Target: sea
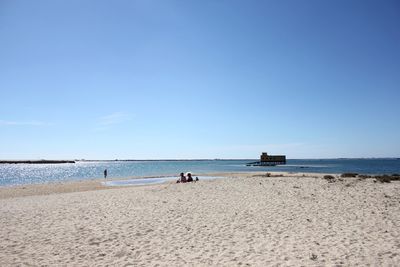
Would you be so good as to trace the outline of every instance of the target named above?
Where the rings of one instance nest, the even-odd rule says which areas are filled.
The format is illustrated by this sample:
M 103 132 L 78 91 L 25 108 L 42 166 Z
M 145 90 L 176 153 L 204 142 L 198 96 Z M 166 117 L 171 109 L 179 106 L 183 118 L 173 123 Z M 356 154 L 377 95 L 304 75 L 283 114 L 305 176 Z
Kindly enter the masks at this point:
M 45 183 L 95 179 L 99 178 L 103 178 L 103 172 L 106 168 L 108 172 L 108 178 L 127 178 L 153 176 L 178 176 L 180 172 L 191 172 L 194 174 L 201 174 L 223 172 L 249 172 L 254 171 L 271 172 L 275 171 L 294 172 L 325 173 L 333 173 L 338 174 L 348 172 L 353 172 L 361 174 L 396 174 L 400 173 L 400 159 L 394 158 L 373 158 L 369 159 L 288 159 L 286 165 L 268 166 L 246 166 L 246 164 L 257 160 L 253 159 L 245 160 L 181 160 L 171 161 L 167 160 L 151 161 L 77 161 L 76 163 L 54 164 L 0 164 L 0 186 L 8 186 Z

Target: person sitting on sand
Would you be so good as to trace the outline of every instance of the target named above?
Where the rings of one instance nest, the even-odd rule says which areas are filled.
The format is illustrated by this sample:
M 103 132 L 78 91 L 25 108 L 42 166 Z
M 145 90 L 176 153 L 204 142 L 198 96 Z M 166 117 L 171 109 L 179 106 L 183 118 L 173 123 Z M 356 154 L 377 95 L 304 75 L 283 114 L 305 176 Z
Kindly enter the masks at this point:
M 186 178 L 184 174 L 185 173 L 180 173 L 180 177 L 177 181 L 177 183 L 186 183 Z
M 189 173 L 191 172 L 187 173 L 187 182 L 193 182 L 193 179 L 191 173 Z

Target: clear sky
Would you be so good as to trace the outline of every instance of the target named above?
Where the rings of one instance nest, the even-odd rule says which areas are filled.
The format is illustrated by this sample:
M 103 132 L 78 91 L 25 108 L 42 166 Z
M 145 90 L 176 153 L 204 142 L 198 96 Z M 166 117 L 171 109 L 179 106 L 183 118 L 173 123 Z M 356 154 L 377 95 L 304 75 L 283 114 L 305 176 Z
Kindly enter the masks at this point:
M 400 1 L 334 0 L 218 1 L 170 0 L 148 1 L 73 1 L 40 1 L 0 0 L 0 159 L 56 159 L 73 158 L 100 159 L 227 158 L 256 158 L 264 151 L 274 154 L 285 154 L 290 158 L 370 157 L 400 157 Z

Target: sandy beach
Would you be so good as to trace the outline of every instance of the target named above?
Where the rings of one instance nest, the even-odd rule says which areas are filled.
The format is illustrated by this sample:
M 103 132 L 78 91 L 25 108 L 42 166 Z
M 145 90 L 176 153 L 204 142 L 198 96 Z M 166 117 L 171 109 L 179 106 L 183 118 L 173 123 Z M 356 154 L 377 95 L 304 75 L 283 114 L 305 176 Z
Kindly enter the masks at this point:
M 0 266 L 358 266 L 399 266 L 400 260 L 400 182 L 380 183 L 370 179 L 346 178 L 330 182 L 315 174 L 279 174 L 285 176 L 267 177 L 260 173 L 224 174 L 227 178 L 183 184 L 168 183 L 156 185 L 121 187 L 103 187 L 99 180 L 58 184 L 18 186 L 0 189 Z

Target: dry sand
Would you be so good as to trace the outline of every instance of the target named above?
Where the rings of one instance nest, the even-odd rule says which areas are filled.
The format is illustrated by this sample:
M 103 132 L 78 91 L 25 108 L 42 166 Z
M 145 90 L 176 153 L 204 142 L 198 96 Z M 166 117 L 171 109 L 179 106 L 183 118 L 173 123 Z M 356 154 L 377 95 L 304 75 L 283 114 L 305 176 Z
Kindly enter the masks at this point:
M 0 266 L 258 266 L 400 266 L 400 182 L 393 182 L 388 184 L 374 183 L 372 179 L 361 180 L 350 178 L 332 183 L 320 178 L 304 177 L 299 174 L 286 174 L 292 177 L 256 177 L 252 174 L 225 174 L 230 178 L 183 184 L 170 183 L 157 185 L 104 189 L 98 181 L 53 185 L 0 188 Z

